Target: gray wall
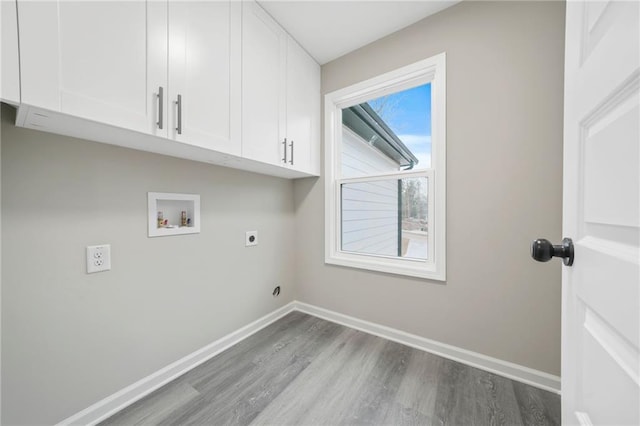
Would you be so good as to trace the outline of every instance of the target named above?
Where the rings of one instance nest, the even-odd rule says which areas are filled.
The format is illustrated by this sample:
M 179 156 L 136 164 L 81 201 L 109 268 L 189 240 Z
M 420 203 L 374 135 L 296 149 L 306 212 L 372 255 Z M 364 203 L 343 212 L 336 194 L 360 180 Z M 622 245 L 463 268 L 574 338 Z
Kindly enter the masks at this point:
M 447 54 L 447 284 L 334 266 L 324 265 L 324 180 L 301 180 L 294 183 L 296 218 L 296 280 L 298 300 L 554 374 L 560 372 L 560 262 L 537 264 L 529 256 L 529 242 L 538 236 L 561 240 L 561 203 L 564 34 L 564 2 L 464 2 L 321 67 L 323 94 L 442 52 Z
M 159 369 L 293 300 L 293 201 L 291 181 L 17 128 L 12 123 L 14 112 L 4 105 L 2 112 L 2 245 L 11 249 L 2 251 L 2 424 L 50 424 L 63 419 Z M 202 231 L 199 235 L 147 238 L 147 191 L 197 193 L 201 195 Z M 89 275 L 85 273 L 85 246 L 110 242 L 112 249 L 112 271 Z M 260 245 L 244 248 L 244 232 L 258 229 Z M 282 285 L 282 296 L 273 299 L 271 292 L 275 285 Z

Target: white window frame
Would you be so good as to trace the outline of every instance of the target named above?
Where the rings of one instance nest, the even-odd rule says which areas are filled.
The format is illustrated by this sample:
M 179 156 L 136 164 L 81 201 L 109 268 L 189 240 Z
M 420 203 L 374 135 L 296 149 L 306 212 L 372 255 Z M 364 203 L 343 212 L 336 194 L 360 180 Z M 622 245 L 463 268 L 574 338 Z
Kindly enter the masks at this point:
M 446 53 L 440 54 L 325 95 L 325 258 L 325 263 L 440 281 L 446 281 Z M 341 178 L 342 110 L 375 98 L 422 85 L 431 83 L 432 148 L 430 169 L 402 171 L 380 174 L 358 178 Z M 428 177 L 428 241 L 429 259 L 425 260 L 365 254 L 343 251 L 340 246 L 341 236 L 341 199 L 340 188 L 342 184 L 376 180 L 408 177 Z

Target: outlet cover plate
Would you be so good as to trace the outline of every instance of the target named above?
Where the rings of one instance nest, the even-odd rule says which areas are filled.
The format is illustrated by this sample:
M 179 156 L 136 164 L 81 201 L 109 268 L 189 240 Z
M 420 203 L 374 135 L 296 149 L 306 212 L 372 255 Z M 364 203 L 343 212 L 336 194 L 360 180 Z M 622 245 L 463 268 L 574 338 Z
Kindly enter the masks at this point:
M 87 246 L 86 252 L 87 268 L 87 274 L 98 272 L 105 271 L 112 269 L 111 268 L 110 244 L 104 244 L 103 245 Z
M 256 231 L 247 231 L 245 237 L 245 245 L 246 247 L 259 245 L 258 244 L 258 232 Z

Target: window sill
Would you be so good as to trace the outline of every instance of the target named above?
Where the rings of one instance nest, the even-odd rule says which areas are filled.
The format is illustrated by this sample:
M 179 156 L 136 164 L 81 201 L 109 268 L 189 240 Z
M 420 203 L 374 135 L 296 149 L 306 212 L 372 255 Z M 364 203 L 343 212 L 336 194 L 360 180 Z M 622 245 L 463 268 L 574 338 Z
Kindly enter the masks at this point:
M 435 264 L 417 260 L 397 259 L 388 259 L 383 257 L 356 255 L 341 252 L 325 257 L 325 264 L 341 266 L 391 274 L 425 279 L 444 282 L 446 279 L 445 271 L 438 271 Z

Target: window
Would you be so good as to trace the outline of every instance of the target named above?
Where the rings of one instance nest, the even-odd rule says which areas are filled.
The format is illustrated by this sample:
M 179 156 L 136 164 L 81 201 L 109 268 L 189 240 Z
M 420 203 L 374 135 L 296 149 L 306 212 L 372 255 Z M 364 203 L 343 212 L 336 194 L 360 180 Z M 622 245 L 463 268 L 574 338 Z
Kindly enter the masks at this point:
M 445 191 L 446 187 L 445 126 L 445 53 L 334 92 L 325 95 L 325 139 L 326 263 L 445 281 Z

